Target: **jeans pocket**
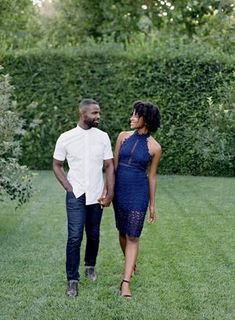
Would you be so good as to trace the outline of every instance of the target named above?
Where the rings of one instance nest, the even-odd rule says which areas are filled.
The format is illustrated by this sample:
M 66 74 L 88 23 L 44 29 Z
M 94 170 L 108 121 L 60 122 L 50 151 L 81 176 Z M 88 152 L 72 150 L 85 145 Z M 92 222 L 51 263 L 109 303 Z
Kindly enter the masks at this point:
M 75 199 L 76 201 L 76 197 L 73 192 L 74 191 L 68 192 L 68 190 L 66 196 L 67 200 L 70 200 Z

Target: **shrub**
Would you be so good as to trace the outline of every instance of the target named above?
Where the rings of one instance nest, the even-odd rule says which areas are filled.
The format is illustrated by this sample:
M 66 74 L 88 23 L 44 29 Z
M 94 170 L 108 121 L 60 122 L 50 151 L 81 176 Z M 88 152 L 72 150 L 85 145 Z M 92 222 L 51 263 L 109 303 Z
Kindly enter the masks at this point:
M 214 104 L 212 98 L 208 98 L 207 118 L 204 122 L 198 124 L 195 149 L 196 149 L 199 156 L 203 161 L 201 165 L 201 170 L 211 175 L 214 175 L 219 173 L 223 173 L 226 169 L 228 172 L 233 170 L 233 162 L 235 158 L 235 110 L 234 105 L 227 105 L 225 101 L 225 103 L 218 104 Z
M 8 75 L 5 76 L 0 73 L 0 199 L 3 200 L 5 195 L 9 196 L 11 200 L 16 200 L 17 204 L 21 205 L 29 199 L 32 190 L 31 183 L 32 174 L 29 171 L 26 166 L 19 165 L 18 160 L 21 151 L 19 139 L 19 136 L 23 133 L 22 128 L 23 123 L 16 111 L 16 103 L 11 98 L 13 88 L 10 84 L 10 79 Z
M 6 69 L 14 76 L 15 96 L 18 101 L 18 109 L 27 121 L 25 125 L 26 133 L 23 138 L 23 161 L 33 169 L 46 169 L 51 168 L 51 161 L 55 143 L 60 133 L 76 125 L 78 104 L 81 99 L 88 97 L 94 98 L 99 102 L 102 109 L 102 128 L 110 134 L 113 145 L 119 132 L 123 130 L 129 129 L 129 117 L 132 103 L 137 99 L 148 100 L 159 105 L 162 116 L 162 127 L 156 135 L 163 148 L 163 156 L 159 172 L 166 174 L 196 174 L 232 175 L 234 171 L 230 147 L 227 139 L 225 145 L 227 157 L 226 165 L 219 166 L 216 150 L 212 149 L 206 158 L 205 153 L 199 152 L 198 133 L 204 134 L 202 129 L 208 122 L 209 106 L 206 102 L 209 96 L 216 102 L 215 106 L 219 106 L 226 100 L 234 82 L 233 70 L 234 66 L 231 59 L 199 47 L 191 47 L 181 48 L 166 48 L 162 47 L 158 50 L 129 53 L 125 54 L 116 48 L 112 48 L 100 50 L 83 50 L 79 49 L 42 51 L 38 50 L 16 53 L 9 53 L 2 57 Z M 225 139 L 232 134 L 232 125 L 226 125 L 229 120 L 225 117 L 219 127 L 227 126 Z M 28 105 L 32 100 L 38 102 L 36 106 Z

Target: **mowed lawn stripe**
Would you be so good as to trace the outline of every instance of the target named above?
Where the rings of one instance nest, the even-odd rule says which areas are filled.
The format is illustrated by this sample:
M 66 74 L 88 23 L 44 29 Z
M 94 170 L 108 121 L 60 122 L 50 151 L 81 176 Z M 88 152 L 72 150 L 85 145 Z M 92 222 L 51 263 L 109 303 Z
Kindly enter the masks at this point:
M 202 178 L 202 183 L 196 188 L 192 180 L 198 180 L 201 178 L 187 177 L 179 177 L 179 179 L 171 179 L 162 185 L 162 189 L 159 189 L 159 193 L 163 193 L 168 195 L 166 199 L 159 194 L 159 198 L 164 200 L 163 204 L 164 208 L 167 212 L 167 221 L 161 216 L 159 221 L 164 220 L 161 227 L 159 227 L 160 236 L 159 243 L 163 248 L 165 254 L 170 265 L 169 278 L 170 284 L 174 287 L 172 283 L 180 281 L 184 290 L 185 296 L 188 296 L 188 302 L 186 306 L 191 308 L 194 314 L 198 311 L 202 312 L 210 305 L 215 315 L 218 308 L 220 311 L 223 304 L 231 313 L 233 304 L 232 287 L 227 288 L 223 284 L 229 284 L 233 277 L 232 264 L 234 267 L 231 247 L 229 247 L 230 242 L 234 237 L 232 230 L 233 223 L 228 225 L 231 215 L 227 223 L 227 212 L 223 215 L 223 209 L 213 205 L 208 207 L 201 192 L 193 192 L 203 186 L 203 182 L 211 179 Z M 228 236 L 229 242 L 221 238 L 220 225 L 225 225 L 225 230 Z M 174 291 L 179 293 L 180 289 L 175 286 Z M 220 179 L 213 178 L 214 182 L 220 182 Z M 217 191 L 215 187 L 213 196 L 216 197 Z M 172 188 L 172 181 L 174 181 L 174 188 Z M 224 180 L 227 182 L 232 182 L 232 180 Z M 214 211 L 216 215 L 213 221 Z M 224 190 L 225 193 L 230 190 Z

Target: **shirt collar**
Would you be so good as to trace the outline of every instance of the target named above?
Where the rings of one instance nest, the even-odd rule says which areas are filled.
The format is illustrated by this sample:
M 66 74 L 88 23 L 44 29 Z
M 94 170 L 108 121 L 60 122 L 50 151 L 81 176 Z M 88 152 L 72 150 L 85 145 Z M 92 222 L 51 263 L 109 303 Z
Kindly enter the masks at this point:
M 81 128 L 79 125 L 78 123 L 76 129 L 81 132 L 86 133 L 93 131 L 94 128 L 86 129 Z

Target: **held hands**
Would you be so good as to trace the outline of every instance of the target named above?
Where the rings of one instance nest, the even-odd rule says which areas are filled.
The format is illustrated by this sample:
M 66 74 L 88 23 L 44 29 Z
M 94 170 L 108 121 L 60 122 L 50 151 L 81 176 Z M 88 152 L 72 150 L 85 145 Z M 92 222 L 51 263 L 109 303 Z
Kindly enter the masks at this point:
M 100 202 L 101 208 L 108 207 L 110 204 L 111 202 L 112 201 L 107 198 L 109 197 L 100 197 L 98 200 L 99 204 Z
M 155 223 L 158 218 L 156 212 L 155 207 L 150 206 L 149 209 L 148 223 L 152 224 Z
M 99 199 L 98 197 L 98 202 L 100 203 L 101 207 L 101 208 L 108 207 L 110 204 L 112 200 L 112 198 L 107 195 L 105 196 L 102 195 Z
M 111 202 L 113 197 L 109 196 L 106 188 L 105 188 L 102 193 L 101 197 L 99 198 L 98 199 L 99 204 L 100 202 L 101 208 L 107 207 L 109 206 Z

